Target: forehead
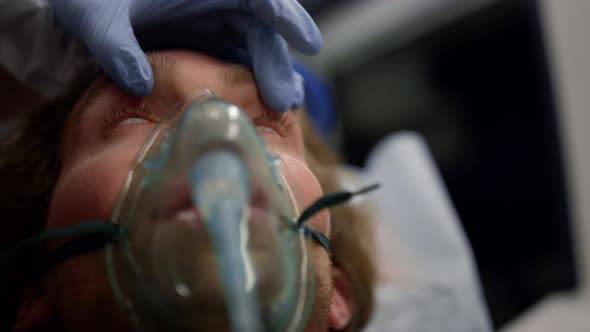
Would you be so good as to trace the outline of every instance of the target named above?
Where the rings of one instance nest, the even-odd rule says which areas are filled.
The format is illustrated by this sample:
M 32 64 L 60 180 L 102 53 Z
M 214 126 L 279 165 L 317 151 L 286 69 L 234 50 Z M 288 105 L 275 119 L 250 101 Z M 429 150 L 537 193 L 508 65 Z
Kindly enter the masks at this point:
M 90 109 L 101 107 L 97 103 L 113 101 L 133 103 L 158 101 L 167 103 L 168 107 L 172 107 L 185 96 L 191 94 L 197 90 L 212 89 L 224 87 L 238 87 L 243 86 L 256 88 L 256 84 L 252 71 L 244 66 L 224 62 L 205 55 L 189 51 L 175 50 L 176 51 L 155 52 L 146 54 L 151 65 L 154 76 L 154 87 L 150 95 L 146 97 L 138 97 L 129 94 L 118 86 L 104 73 L 94 80 L 85 91 L 71 98 L 78 98 L 69 115 L 65 126 L 62 143 L 62 151 L 68 149 L 66 142 L 76 141 L 76 136 L 80 135 L 78 124 L 81 116 Z
M 248 68 L 240 65 L 225 63 L 213 58 L 197 53 L 186 51 L 177 50 L 158 53 L 150 53 L 146 54 L 152 68 L 154 79 L 154 89 L 148 98 L 159 90 L 172 83 L 183 83 L 190 87 L 191 81 L 197 88 L 199 81 L 203 85 L 220 85 L 229 86 L 252 85 L 256 84 L 252 71 Z M 74 111 L 86 108 L 92 104 L 100 94 L 110 89 L 119 92 L 127 97 L 133 98 L 133 96 L 127 94 L 118 87 L 114 83 L 109 77 L 103 74 L 97 79 L 92 84 L 79 99 L 74 108 Z M 143 97 L 135 97 L 139 100 Z

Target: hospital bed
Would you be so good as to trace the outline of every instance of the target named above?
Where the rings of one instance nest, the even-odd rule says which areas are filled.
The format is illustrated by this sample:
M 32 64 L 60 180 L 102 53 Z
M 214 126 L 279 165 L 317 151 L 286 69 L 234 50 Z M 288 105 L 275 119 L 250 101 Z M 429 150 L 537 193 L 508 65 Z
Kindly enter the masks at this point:
M 480 287 L 479 278 L 469 244 L 441 177 L 423 138 L 415 132 L 402 132 L 388 135 L 370 153 L 364 169 L 348 167 L 342 170 L 342 185 L 352 189 L 364 184 L 381 182 L 381 189 L 365 199 L 360 198 L 352 204 L 364 204 L 376 213 L 377 259 L 379 270 L 379 285 L 376 292 L 376 302 L 374 315 L 366 331 L 397 331 L 468 332 L 491 331 L 491 324 Z

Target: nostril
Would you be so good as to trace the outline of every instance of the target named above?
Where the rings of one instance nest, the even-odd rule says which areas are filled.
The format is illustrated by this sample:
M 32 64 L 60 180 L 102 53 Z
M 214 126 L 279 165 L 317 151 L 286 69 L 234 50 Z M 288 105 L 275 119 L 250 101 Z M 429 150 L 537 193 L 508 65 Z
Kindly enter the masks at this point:
M 260 208 L 265 210 L 268 208 L 269 204 L 269 200 L 267 194 L 260 188 L 256 188 L 252 194 L 251 193 L 250 205 L 254 207 Z
M 179 211 L 176 215 L 176 219 L 182 221 L 191 223 L 196 222 L 199 218 L 199 214 L 197 210 L 195 209 L 187 209 L 189 210 L 185 210 Z
M 186 209 L 178 211 L 174 217 L 171 221 L 174 222 L 179 222 L 183 223 L 199 228 L 203 225 L 201 218 L 199 208 L 191 207 Z

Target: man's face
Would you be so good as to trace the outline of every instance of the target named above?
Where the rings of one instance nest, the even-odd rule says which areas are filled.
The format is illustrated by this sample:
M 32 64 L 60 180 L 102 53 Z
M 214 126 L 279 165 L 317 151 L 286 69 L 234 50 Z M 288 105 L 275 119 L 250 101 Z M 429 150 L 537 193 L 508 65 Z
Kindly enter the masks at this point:
M 194 95 L 195 91 L 207 89 L 214 91 L 216 95 L 241 107 L 251 117 L 271 151 L 284 160 L 281 169 L 288 184 L 299 192 L 297 206 L 305 208 L 322 195 L 321 187 L 305 163 L 302 133 L 294 110 L 268 117 L 263 115 L 268 113 L 267 106 L 262 102 L 250 73 L 242 68 L 191 52 L 179 51 L 167 51 L 151 56 L 156 81 L 154 90 L 150 96 L 143 98 L 131 97 L 105 78 L 98 79 L 79 100 L 68 120 L 61 146 L 62 168 L 50 204 L 46 225 L 48 229 L 69 226 L 89 220 L 109 220 L 114 202 L 138 150 L 151 130 L 166 111 L 183 99 Z M 59 324 L 67 331 L 108 331 L 129 330 L 127 322 L 114 300 L 105 276 L 104 252 L 100 251 L 70 259 L 55 268 L 44 281 L 44 287 Z M 328 319 L 332 294 L 331 266 L 329 256 L 321 246 L 314 244 L 312 250 L 318 288 L 312 316 L 307 331 L 326 331 L 329 326 Z M 329 214 L 323 211 L 309 221 L 311 227 L 329 236 L 330 232 Z

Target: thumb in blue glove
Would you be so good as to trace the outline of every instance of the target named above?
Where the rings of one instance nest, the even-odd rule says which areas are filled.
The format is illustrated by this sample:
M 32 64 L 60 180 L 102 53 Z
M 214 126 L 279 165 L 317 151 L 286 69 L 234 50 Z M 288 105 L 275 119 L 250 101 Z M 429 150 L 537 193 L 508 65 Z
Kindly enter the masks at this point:
M 80 0 L 53 0 L 54 14 L 58 21 L 85 43 L 100 67 L 119 85 L 132 94 L 141 95 L 149 95 L 154 83 L 152 69 L 137 40 L 134 29 L 144 26 L 163 26 L 170 25 L 184 27 L 195 34 L 187 33 L 183 36 L 194 38 L 190 43 L 194 44 L 195 35 L 204 30 L 211 34 L 211 26 L 222 26 L 225 33 L 229 29 L 235 35 L 227 41 L 235 48 L 243 49 L 249 56 L 260 91 L 266 103 L 275 110 L 284 111 L 303 102 L 303 89 L 301 80 L 293 70 L 287 44 L 295 49 L 306 54 L 316 54 L 321 47 L 322 42 L 320 33 L 313 21 L 296 0 L 211 0 L 205 1 L 177 0 L 104 0 L 100 1 Z M 228 18 L 242 16 L 234 22 L 227 22 Z
M 267 27 L 263 25 L 256 25 L 250 29 L 248 36 L 248 47 L 260 92 L 263 98 L 268 105 L 274 105 L 281 108 L 277 110 L 285 110 L 292 106 L 299 106 L 303 101 L 303 84 L 297 84 L 292 64 L 290 58 L 287 44 L 281 37 L 274 33 Z M 284 105 L 284 101 L 292 101 L 291 105 Z

